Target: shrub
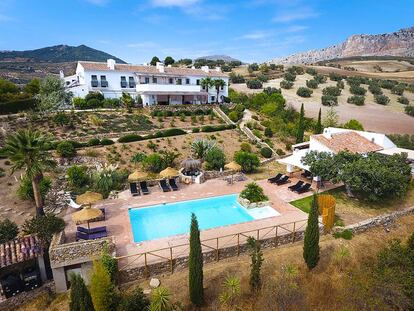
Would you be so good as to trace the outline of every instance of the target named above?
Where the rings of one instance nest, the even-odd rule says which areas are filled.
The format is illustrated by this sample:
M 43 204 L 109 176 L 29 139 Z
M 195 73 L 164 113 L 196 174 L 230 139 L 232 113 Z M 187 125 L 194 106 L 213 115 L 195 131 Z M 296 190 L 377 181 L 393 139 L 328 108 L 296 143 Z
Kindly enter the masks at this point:
M 368 90 L 374 95 L 382 95 L 383 93 L 383 92 L 381 88 L 378 84 L 374 83 L 372 83 L 368 86 Z
M 106 138 L 103 138 L 100 142 L 100 144 L 104 146 L 106 145 L 110 145 L 114 144 L 114 141 L 110 139 Z
M 365 97 L 360 95 L 352 95 L 354 96 L 350 96 L 347 100 L 348 103 L 358 105 L 356 106 L 360 106 L 364 105 L 365 99 Z
M 366 91 L 366 89 L 362 87 L 355 85 L 351 85 L 350 88 L 350 92 L 355 95 L 365 95 Z
M 326 83 L 327 79 L 327 77 L 325 75 L 321 74 L 317 74 L 314 76 L 314 80 L 318 82 L 318 84 L 321 84 Z
M 87 170 L 86 166 L 83 166 L 73 165 L 67 169 L 66 173 L 68 181 L 69 186 L 73 187 L 73 188 L 77 189 L 81 188 L 87 184 L 89 179 L 87 174 Z
M 93 305 L 91 297 L 89 292 L 87 288 L 81 275 L 77 273 L 70 273 L 70 290 L 69 309 L 70 311 L 93 310 Z
M 272 151 L 271 149 L 267 147 L 262 147 L 264 148 L 261 148 L 260 152 L 263 157 L 266 158 L 271 158 L 272 156 Z
M 224 167 L 226 159 L 224 152 L 219 148 L 218 147 L 214 147 L 208 151 L 205 157 L 206 167 L 207 170 L 219 170 Z
M 144 139 L 142 136 L 135 134 L 126 134 L 118 139 L 118 142 L 122 143 L 126 143 L 131 142 L 140 141 Z
M 87 109 L 86 100 L 83 98 L 78 97 L 74 97 L 72 100 L 72 102 L 75 108 L 77 109 L 84 110 L 82 109 Z
M 153 153 L 153 154 L 147 156 L 142 162 L 144 169 L 153 173 L 158 173 L 165 168 L 164 165 L 163 160 L 161 155 L 157 153 Z
M 338 81 L 336 86 L 341 89 L 344 89 L 345 85 L 343 81 Z
M 270 138 L 273 137 L 273 132 L 271 128 L 267 127 L 266 126 L 264 133 L 265 136 Z
M 229 78 L 231 83 L 237 84 L 241 83 L 245 83 L 245 79 L 242 75 L 238 74 L 236 74 L 232 72 L 231 74 L 230 72 Z
M 95 99 L 99 101 L 100 102 L 104 100 L 104 97 L 102 93 L 98 92 L 90 92 L 85 96 L 85 100 L 88 101 L 92 99 Z
M 359 121 L 355 119 L 352 119 L 350 120 L 344 124 L 343 125 L 342 127 L 347 129 L 363 131 L 364 130 L 363 126 Z
M 263 86 L 261 81 L 257 79 L 251 79 L 253 80 L 248 80 L 246 84 L 248 88 L 253 89 L 261 89 L 262 87 Z
M 118 263 L 116 258 L 112 257 L 109 253 L 108 244 L 105 244 L 101 255 L 101 260 L 103 265 L 107 271 L 111 279 L 111 281 L 116 283 L 117 279 L 118 269 Z
M 102 102 L 97 99 L 93 98 L 87 101 L 86 102 L 86 108 L 83 109 L 93 109 L 100 108 L 102 106 Z
M 102 103 L 103 108 L 116 108 L 120 107 L 120 100 L 116 98 L 105 98 Z
M 397 101 L 402 104 L 405 105 L 409 105 L 409 101 L 408 98 L 404 97 L 405 96 L 402 96 L 398 97 Z
M 346 240 L 351 240 L 353 236 L 353 234 L 351 230 L 347 229 L 344 230 L 339 232 L 335 232 L 333 235 L 336 239 L 338 238 L 342 238 Z
M 31 180 L 25 176 L 20 180 L 20 184 L 17 193 L 20 198 L 24 200 L 34 200 L 33 188 Z M 41 196 L 44 200 L 49 190 L 51 189 L 52 183 L 51 179 L 48 177 L 43 177 L 39 184 Z
M 192 133 L 199 133 L 200 132 L 200 128 L 198 127 L 196 127 L 192 129 Z
M 247 173 L 253 172 L 254 171 L 259 167 L 260 163 L 260 161 L 257 155 L 252 153 L 241 151 L 237 152 L 236 151 L 234 158 L 236 163 L 237 163 L 241 166 L 243 171 Z
M 332 73 L 329 73 L 329 77 L 331 81 L 337 81 L 335 82 L 341 81 L 344 77 L 341 75 L 337 73 L 333 72 L 330 72 Z
M 0 244 L 7 242 L 16 238 L 19 232 L 19 230 L 17 224 L 13 222 L 6 218 L 6 219 L 0 221 Z
M 204 300 L 203 281 L 203 259 L 202 248 L 200 240 L 200 234 L 198 222 L 195 214 L 193 212 L 191 215 L 190 238 L 190 245 L 189 260 L 188 264 L 189 268 L 189 293 L 190 299 L 193 304 L 197 306 L 201 306 Z
M 53 117 L 53 122 L 59 125 L 59 126 L 63 126 L 69 124 L 70 120 L 70 116 L 63 112 L 57 112 Z
M 213 132 L 225 130 L 229 129 L 233 129 L 237 126 L 233 125 L 229 125 L 223 124 L 222 125 L 212 126 L 204 126 L 201 128 L 201 132 Z
M 257 183 L 253 182 L 251 182 L 246 185 L 244 189 L 240 192 L 240 197 L 248 200 L 252 203 L 262 202 L 268 200 L 268 198 L 264 193 L 263 188 L 258 185 Z
M 236 122 L 239 120 L 239 116 L 237 112 L 235 111 L 233 111 L 229 113 L 228 117 L 229 117 L 231 121 Z
M 306 73 L 313 76 L 317 74 L 317 71 L 313 68 L 307 68 L 305 71 Z
M 131 161 L 131 162 L 136 163 L 140 163 L 145 160 L 146 156 L 146 154 L 140 152 L 136 153 L 136 154 L 132 156 Z
M 97 146 L 101 144 L 100 140 L 97 138 L 93 138 L 91 139 L 87 142 L 88 146 Z
M 124 294 L 120 303 L 119 310 L 122 311 L 130 311 L 147 310 L 149 308 L 150 302 L 146 295 L 144 294 L 142 289 L 140 287 L 136 287 L 132 292 Z
M 324 87 L 323 92 L 322 90 L 323 95 L 334 96 L 340 96 L 341 94 L 341 89 L 335 86 L 329 86 L 325 88 Z
M 296 93 L 298 96 L 305 97 L 311 97 L 311 96 L 313 92 L 311 89 L 304 87 L 299 87 Z
M 398 83 L 397 81 L 391 80 L 381 80 L 380 79 L 379 84 L 382 88 L 392 90 Z
M 318 84 L 316 80 L 312 79 L 313 80 L 307 80 L 306 82 L 306 86 L 309 88 L 316 89 L 318 88 Z
M 263 82 L 263 83 L 268 81 L 268 76 L 264 74 L 259 74 L 257 77 L 258 80 L 262 82 Z
M 271 95 L 277 93 L 281 94 L 281 89 L 278 89 L 274 87 L 267 87 L 263 89 L 263 92 L 270 96 Z
M 386 105 L 390 102 L 390 98 L 384 95 L 375 95 L 374 98 L 375 102 L 381 105 Z
M 322 105 L 327 106 L 334 106 L 338 105 L 338 100 L 337 96 L 328 95 L 324 95 L 321 97 L 321 101 Z
M 405 108 L 405 113 L 410 116 L 414 116 L 414 106 L 410 105 L 407 105 Z
M 62 157 L 67 158 L 72 157 L 76 155 L 76 150 L 72 142 L 70 141 L 63 141 L 59 143 L 56 148 L 57 154 Z
M 62 231 L 65 227 L 65 223 L 63 219 L 53 214 L 47 214 L 43 216 L 37 216 L 26 220 L 22 227 L 22 231 L 26 234 L 37 234 L 41 241 L 47 245 L 49 245 L 51 241 L 54 234 Z
M 284 89 L 291 89 L 293 87 L 294 83 L 290 81 L 284 80 L 283 79 L 280 83 L 280 87 Z
M 95 311 L 109 311 L 116 310 L 117 301 L 117 297 L 114 284 L 111 281 L 110 276 L 106 269 L 101 261 L 94 261 L 91 273 L 90 280 L 90 291 Z
M 22 99 L 5 102 L 0 102 L 0 114 L 12 114 L 17 113 L 22 111 L 31 110 L 35 109 L 35 108 L 37 104 L 37 100 L 33 98 L 28 98 L 30 99 Z
M 279 149 L 276 150 L 276 154 L 280 156 L 281 156 L 286 154 L 283 150 L 279 148 Z
M 241 150 L 245 152 L 252 152 L 252 148 L 250 144 L 246 142 L 243 142 L 242 144 L 241 142 L 240 149 Z
M 261 250 L 261 244 L 252 237 L 247 238 L 247 243 L 250 249 L 251 264 L 251 268 L 249 282 L 252 291 L 260 289 L 261 285 L 261 276 L 260 274 L 261 266 L 263 262 L 263 253 Z
M 293 73 L 287 72 L 283 75 L 284 79 L 284 80 L 292 82 L 295 81 L 296 77 L 297 76 Z
M 405 90 L 405 86 L 402 84 L 398 84 L 394 86 L 391 90 L 392 93 L 397 95 L 402 96 Z

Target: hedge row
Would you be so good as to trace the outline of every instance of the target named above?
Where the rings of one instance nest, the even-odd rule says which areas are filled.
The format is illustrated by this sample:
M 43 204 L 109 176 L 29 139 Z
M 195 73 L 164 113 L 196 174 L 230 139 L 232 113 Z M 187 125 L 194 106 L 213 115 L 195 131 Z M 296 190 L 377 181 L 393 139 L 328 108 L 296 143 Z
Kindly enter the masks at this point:
M 73 145 L 73 147 L 77 149 L 80 148 L 95 146 L 105 146 L 114 144 L 114 141 L 110 139 L 106 138 L 104 138 L 100 140 L 96 138 L 92 138 L 87 142 L 82 142 L 71 140 L 66 140 L 69 142 Z M 49 149 L 52 150 L 56 149 L 57 147 L 62 141 L 54 141 L 50 147 Z
M 35 108 L 37 103 L 36 99 L 32 98 L 28 98 L 30 99 L 25 99 L 14 101 L 4 103 L 0 103 L 0 114 L 12 114 L 27 110 L 30 110 Z
M 180 110 L 176 110 L 174 111 L 168 110 L 155 110 L 151 111 L 151 116 L 160 117 L 167 117 L 185 115 L 185 116 L 200 115 L 208 115 L 212 114 L 213 110 L 211 109 L 198 109 L 193 111 L 189 110 L 185 110 L 184 109 Z
M 158 138 L 174 136 L 182 135 L 187 134 L 187 132 L 181 129 L 177 128 L 171 128 L 173 129 L 169 129 L 162 131 L 157 131 L 156 133 L 145 136 L 141 136 L 136 134 L 128 134 L 123 136 L 118 139 L 118 142 L 123 143 L 132 142 L 151 139 Z
M 214 126 L 210 125 L 204 126 L 200 128 L 193 128 L 192 131 L 193 133 L 204 132 L 212 132 L 221 131 L 225 130 L 232 129 L 236 128 L 236 125 L 230 124 L 231 125 L 223 124 L 221 125 L 216 125 Z

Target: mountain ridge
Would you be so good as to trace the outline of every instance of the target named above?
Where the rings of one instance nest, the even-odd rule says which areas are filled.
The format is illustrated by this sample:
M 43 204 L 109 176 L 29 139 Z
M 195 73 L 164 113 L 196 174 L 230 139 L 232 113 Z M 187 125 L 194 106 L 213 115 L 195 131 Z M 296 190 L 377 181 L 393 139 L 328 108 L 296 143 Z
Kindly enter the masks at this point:
M 54 63 L 75 62 L 80 60 L 87 61 L 105 61 L 111 57 L 120 63 L 126 63 L 125 61 L 110 54 L 84 45 L 74 46 L 65 45 L 61 44 L 62 45 L 57 45 L 30 50 L 17 51 L 11 50 L 6 50 L 0 51 L 0 61 L 5 62 L 39 62 Z
M 272 63 L 291 64 L 310 64 L 318 62 L 349 57 L 362 56 L 387 56 L 410 57 L 414 57 L 414 27 L 408 27 L 395 32 L 378 34 L 359 34 L 351 35 L 341 43 L 320 49 L 314 49 L 297 53 L 284 57 L 276 58 L 268 61 Z
M 234 58 L 227 55 L 222 55 L 216 54 L 218 55 L 211 55 L 200 57 L 199 57 L 195 59 L 196 61 L 201 59 L 208 60 L 216 61 L 218 60 L 222 60 L 226 62 L 237 61 L 241 61 L 238 59 Z

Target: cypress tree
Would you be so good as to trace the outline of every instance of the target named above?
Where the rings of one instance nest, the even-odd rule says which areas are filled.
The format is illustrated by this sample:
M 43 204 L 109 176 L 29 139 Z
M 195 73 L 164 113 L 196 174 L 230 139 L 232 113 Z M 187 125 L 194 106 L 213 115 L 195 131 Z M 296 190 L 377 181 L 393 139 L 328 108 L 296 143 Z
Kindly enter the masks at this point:
M 198 306 L 202 305 L 204 297 L 203 296 L 203 260 L 202 249 L 200 239 L 200 233 L 197 218 L 193 212 L 191 216 L 190 241 L 189 268 L 189 292 L 191 301 L 194 305 Z
M 317 134 L 321 134 L 323 130 L 322 126 L 321 115 L 321 108 L 320 108 L 318 116 L 317 125 L 316 123 L 315 132 Z
M 260 273 L 261 267 L 263 260 L 263 254 L 261 250 L 261 246 L 259 242 L 254 239 L 253 237 L 249 237 L 247 241 L 248 244 L 250 248 L 251 263 L 250 267 L 251 267 L 249 283 L 250 286 L 252 291 L 257 290 L 260 288 L 261 284 L 261 277 Z
M 303 142 L 304 134 L 304 106 L 302 102 L 300 113 L 298 124 L 296 139 L 296 143 L 300 143 Z
M 91 296 L 86 286 L 82 277 L 78 274 L 73 273 L 70 280 L 71 286 L 70 290 L 70 294 L 69 311 L 94 311 L 94 309 L 92 301 Z
M 318 216 L 318 212 L 317 195 L 314 193 L 311 209 L 309 213 L 307 225 L 305 232 L 304 241 L 303 256 L 306 263 L 309 269 L 313 269 L 318 264 L 319 258 L 319 231 Z

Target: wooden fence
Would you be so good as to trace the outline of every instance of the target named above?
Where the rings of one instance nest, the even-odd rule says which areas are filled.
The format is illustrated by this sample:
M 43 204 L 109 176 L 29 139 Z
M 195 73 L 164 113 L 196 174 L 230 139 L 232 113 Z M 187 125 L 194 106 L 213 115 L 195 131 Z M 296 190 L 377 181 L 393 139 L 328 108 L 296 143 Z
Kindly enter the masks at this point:
M 222 253 L 224 257 L 238 256 L 246 250 L 246 244 L 248 237 L 253 237 L 262 243 L 263 247 L 274 247 L 291 242 L 295 242 L 297 234 L 304 231 L 307 220 L 304 220 L 244 231 L 202 240 L 201 243 L 205 257 L 205 261 L 219 261 Z M 176 264 L 180 261 L 184 263 L 187 261 L 189 252 L 189 242 L 168 246 L 167 247 L 141 252 L 134 254 L 117 257 L 119 270 L 124 271 L 135 268 L 144 268 L 145 275 L 149 275 L 149 270 L 151 266 L 159 265 L 167 265 L 167 269 L 160 270 L 168 270 L 173 273 Z M 206 260 L 206 254 L 208 254 L 211 260 Z

